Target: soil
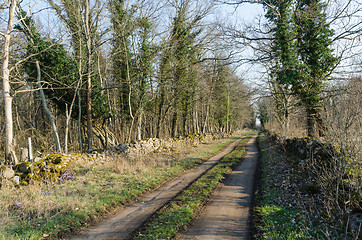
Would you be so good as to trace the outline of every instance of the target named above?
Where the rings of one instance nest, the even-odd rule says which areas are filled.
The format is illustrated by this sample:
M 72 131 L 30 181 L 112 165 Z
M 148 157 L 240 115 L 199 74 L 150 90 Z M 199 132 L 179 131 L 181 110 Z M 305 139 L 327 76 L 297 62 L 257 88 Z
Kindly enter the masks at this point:
M 249 222 L 250 216 L 249 212 L 252 205 L 252 199 L 254 184 L 255 172 L 258 162 L 258 154 L 259 152 L 256 143 L 256 135 L 248 142 L 247 149 L 247 154 L 240 163 L 224 181 L 218 191 L 216 191 L 198 218 L 193 223 L 191 227 L 184 233 L 177 237 L 178 240 L 195 239 L 203 239 L 207 240 L 218 239 L 228 240 L 235 239 L 250 239 L 250 233 Z
M 102 240 L 128 239 L 134 231 L 138 228 L 159 209 L 165 204 L 173 198 L 180 192 L 194 181 L 206 171 L 216 164 L 221 158 L 231 152 L 243 138 L 240 138 L 229 145 L 217 154 L 204 163 L 190 170 L 181 176 L 174 179 L 155 191 L 154 191 L 143 196 L 140 201 L 117 210 L 111 217 L 106 219 L 102 222 L 77 234 L 70 238 L 76 240 L 93 239 Z M 229 182 L 224 184 L 232 185 L 237 183 Z

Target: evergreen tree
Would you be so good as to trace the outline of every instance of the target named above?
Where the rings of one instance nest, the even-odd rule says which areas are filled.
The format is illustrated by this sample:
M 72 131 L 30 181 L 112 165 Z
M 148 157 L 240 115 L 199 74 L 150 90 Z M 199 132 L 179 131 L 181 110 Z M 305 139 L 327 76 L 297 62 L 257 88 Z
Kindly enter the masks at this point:
M 74 95 L 74 91 L 73 87 L 76 82 L 77 77 L 76 64 L 61 44 L 57 44 L 55 41 L 49 40 L 43 37 L 36 28 L 35 23 L 31 17 L 26 16 L 26 12 L 22 11 L 21 14 L 23 20 L 21 25 L 16 25 L 15 28 L 23 32 L 28 39 L 27 49 L 25 57 L 33 55 L 24 65 L 24 69 L 29 77 L 29 81 L 36 82 L 37 80 L 37 69 L 35 61 L 37 60 L 43 73 L 42 80 L 46 86 L 43 88 L 44 92 L 47 96 L 58 108 L 64 112 L 66 104 L 70 104 Z

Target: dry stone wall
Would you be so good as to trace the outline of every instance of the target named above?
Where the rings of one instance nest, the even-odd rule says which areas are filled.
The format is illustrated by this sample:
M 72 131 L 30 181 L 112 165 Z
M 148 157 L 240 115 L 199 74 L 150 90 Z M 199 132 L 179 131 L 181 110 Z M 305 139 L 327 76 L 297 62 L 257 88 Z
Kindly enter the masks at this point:
M 160 138 L 150 138 L 138 141 L 132 144 L 121 144 L 117 146 L 109 148 L 109 151 L 126 154 L 131 157 L 137 155 L 144 154 L 148 154 L 152 152 L 166 152 L 174 150 L 178 147 L 183 146 L 197 145 L 203 142 L 203 141 L 207 142 L 213 139 L 220 138 L 220 135 L 207 135 L 198 134 L 194 135 L 189 135 L 176 138 L 158 139 Z

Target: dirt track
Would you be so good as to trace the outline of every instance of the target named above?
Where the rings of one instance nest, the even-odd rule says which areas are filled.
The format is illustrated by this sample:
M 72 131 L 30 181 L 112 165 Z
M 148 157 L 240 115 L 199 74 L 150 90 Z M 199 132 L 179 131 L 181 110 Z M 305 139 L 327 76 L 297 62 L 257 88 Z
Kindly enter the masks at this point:
M 235 239 L 241 240 L 250 238 L 249 233 L 249 212 L 251 203 L 254 181 L 254 176 L 258 158 L 258 151 L 256 145 L 256 135 L 248 142 L 247 149 L 247 155 L 240 163 L 232 173 L 227 177 L 219 191 L 215 192 L 209 203 L 199 217 L 193 224 L 187 232 L 179 236 L 177 239 L 203 239 L 207 240 L 218 239 L 228 240 Z
M 228 145 L 225 149 L 214 156 L 204 163 L 192 169 L 185 174 L 171 181 L 157 190 L 145 195 L 142 200 L 124 208 L 122 208 L 115 212 L 112 217 L 95 226 L 88 229 L 69 239 L 89 239 L 104 240 L 127 239 L 133 231 L 139 227 L 156 211 L 196 179 L 202 174 L 213 166 L 224 156 L 232 151 L 242 138 L 241 138 Z

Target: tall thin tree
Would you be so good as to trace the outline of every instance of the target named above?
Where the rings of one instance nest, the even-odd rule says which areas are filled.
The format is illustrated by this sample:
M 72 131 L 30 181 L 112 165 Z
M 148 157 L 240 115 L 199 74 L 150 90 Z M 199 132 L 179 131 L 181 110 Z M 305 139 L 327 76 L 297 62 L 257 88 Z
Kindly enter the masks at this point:
M 5 161 L 8 163 L 17 163 L 17 159 L 15 153 L 15 145 L 13 129 L 12 106 L 12 99 L 10 81 L 10 71 L 9 67 L 10 51 L 10 45 L 12 32 L 13 28 L 15 11 L 18 1 L 16 0 L 8 0 L 8 16 L 7 27 L 4 33 L 0 33 L 4 38 L 3 57 L 2 68 L 3 88 L 3 92 L 5 116 Z

